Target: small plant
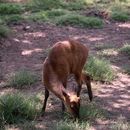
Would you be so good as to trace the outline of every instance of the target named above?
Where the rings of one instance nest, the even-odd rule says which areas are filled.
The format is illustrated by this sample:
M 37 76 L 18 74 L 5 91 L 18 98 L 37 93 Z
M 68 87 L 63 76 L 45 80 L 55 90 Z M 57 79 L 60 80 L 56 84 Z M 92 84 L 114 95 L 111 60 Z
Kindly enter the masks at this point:
M 8 36 L 9 32 L 9 28 L 8 27 L 4 25 L 0 25 L 0 38 L 4 38 Z
M 2 118 L 3 122 L 7 123 L 8 124 L 16 123 L 25 121 L 26 120 L 31 120 L 35 119 L 36 115 L 37 117 L 38 112 L 37 107 L 37 103 L 31 98 L 26 97 L 26 96 L 19 93 L 17 93 L 12 94 L 7 94 L 0 97 L 0 114 Z
M 27 71 L 23 70 L 23 71 L 16 72 L 15 74 L 10 77 L 9 82 L 9 86 L 19 88 L 21 88 L 26 85 L 30 85 L 36 82 L 37 79 L 36 76 L 31 73 Z
M 114 76 L 113 71 L 110 66 L 110 63 L 104 59 L 99 59 L 95 57 L 90 57 L 88 60 L 88 61 L 85 66 L 84 69 L 84 70 L 90 74 L 93 78 L 94 80 L 105 81 L 110 81 L 114 79 Z
M 1 3 L 0 6 L 0 13 L 1 15 L 10 14 L 18 14 L 22 13 L 23 10 L 21 6 L 17 4 L 5 3 Z
M 129 20 L 130 18 L 128 14 L 124 12 L 113 12 L 111 16 L 112 19 L 116 21 L 124 22 Z
M 121 48 L 119 49 L 119 53 L 120 52 L 126 55 L 130 56 L 130 45 L 126 44 Z
M 74 26 L 84 27 L 93 28 L 98 28 L 102 26 L 102 24 L 103 24 L 101 19 L 93 17 L 86 17 L 81 15 L 71 14 L 67 14 L 69 15 L 64 15 L 60 17 L 59 16 L 56 20 L 56 24 L 58 25 L 62 25 L 69 26 L 67 25 Z

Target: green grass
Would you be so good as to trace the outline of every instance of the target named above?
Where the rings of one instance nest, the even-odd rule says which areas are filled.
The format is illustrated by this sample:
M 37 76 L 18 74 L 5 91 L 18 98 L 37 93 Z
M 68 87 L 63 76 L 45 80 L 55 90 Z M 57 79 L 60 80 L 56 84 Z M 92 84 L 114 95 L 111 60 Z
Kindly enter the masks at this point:
M 119 52 L 128 56 L 130 56 L 130 45 L 129 44 L 125 44 L 122 48 L 119 49 Z
M 35 21 L 46 21 L 54 23 L 54 19 L 55 19 L 60 16 L 70 13 L 69 11 L 62 9 L 51 9 L 53 10 L 41 11 L 37 12 L 30 14 L 32 15 L 27 16 L 27 20 L 28 19 Z
M 105 118 L 105 112 L 94 103 L 89 104 L 84 106 L 81 106 L 80 111 L 80 119 L 74 122 L 71 118 L 71 120 L 66 117 L 66 119 L 59 122 L 57 124 L 54 128 L 57 130 L 84 130 L 91 129 L 91 120 L 95 120 L 100 118 L 101 119 Z
M 55 127 L 54 126 L 55 130 L 86 130 L 90 128 L 90 126 L 88 122 L 77 122 L 79 121 L 74 122 L 69 120 L 66 120 L 58 122 L 56 126 Z
M 118 119 L 121 117 L 119 117 L 116 122 L 109 126 L 110 129 L 113 130 L 129 130 L 130 128 L 130 122 L 128 122 L 122 119 Z
M 70 26 L 68 25 L 73 26 L 85 27 L 92 28 L 98 28 L 102 27 L 103 23 L 101 19 L 93 17 L 86 17 L 81 15 L 71 14 L 67 14 L 69 15 L 64 15 L 60 17 L 59 16 L 56 20 L 56 24 L 59 25 Z
M 17 72 L 11 76 L 10 77 L 8 82 L 9 86 L 18 88 L 22 88 L 26 86 L 29 86 L 37 81 L 37 77 L 35 75 L 28 71 L 23 70 L 18 72 Z
M 81 119 L 86 120 L 86 119 L 89 120 L 95 120 L 101 118 L 99 119 L 105 118 L 106 114 L 104 110 L 99 107 L 101 106 L 95 105 L 97 104 L 93 102 L 93 103 L 83 106 L 81 106 L 80 111 L 80 115 Z
M 124 22 L 130 20 L 130 17 L 127 13 L 123 12 L 113 12 L 111 16 L 112 19 L 116 21 Z
M 81 0 L 77 0 L 73 1 L 67 2 L 62 3 L 62 8 L 73 11 L 85 9 L 85 2 Z
M 15 123 L 24 122 L 26 120 L 34 120 L 38 113 L 37 102 L 35 102 L 35 100 L 31 97 L 29 98 L 24 95 L 23 95 L 19 93 L 16 93 L 12 94 L 7 94 L 0 97 L 0 116 L 1 120 L 7 124 L 11 124 Z
M 98 52 L 97 53 L 100 57 L 104 57 L 103 56 L 107 57 L 116 56 L 118 55 L 118 51 L 114 48 L 110 49 L 105 49 Z
M 108 82 L 114 79 L 115 75 L 114 77 L 114 73 L 110 65 L 109 61 L 108 61 L 104 59 L 99 59 L 95 57 L 93 57 L 91 56 L 88 60 L 84 68 L 84 70 L 90 74 L 93 78 L 95 80 L 104 81 L 108 81 Z
M 128 66 L 127 64 L 123 66 L 123 69 L 126 74 L 130 75 L 130 69 L 129 64 Z
M 61 5 L 61 0 L 53 0 L 53 1 L 52 0 L 33 0 L 31 1 L 30 5 L 32 5 L 30 6 L 32 9 L 33 10 L 34 7 L 34 10 L 38 9 L 39 10 L 39 9 L 42 9 L 42 10 L 51 10 L 51 9 L 57 9 L 57 8 L 60 8 Z M 31 6 L 32 6 L 32 7 Z
M 99 43 L 97 44 L 96 44 L 94 48 L 97 50 L 110 49 L 114 48 L 115 47 L 111 44 L 109 43 L 105 44 L 103 43 Z
M 23 19 L 24 21 L 24 17 L 22 15 L 16 14 L 12 14 L 14 15 L 5 15 L 0 18 L 4 18 L 3 19 L 6 23 L 7 24 L 14 24 L 22 21 Z
M 46 12 L 47 16 L 52 18 L 55 17 L 64 15 L 70 13 L 68 10 L 60 9 L 54 9 L 50 10 Z
M 1 15 L 10 14 L 19 14 L 23 12 L 23 10 L 22 6 L 21 6 L 17 4 L 16 4 L 12 3 L 14 4 L 8 3 L 1 3 L 0 6 L 0 13 Z
M 6 38 L 9 34 L 10 30 L 9 29 L 6 25 L 0 25 L 0 38 Z

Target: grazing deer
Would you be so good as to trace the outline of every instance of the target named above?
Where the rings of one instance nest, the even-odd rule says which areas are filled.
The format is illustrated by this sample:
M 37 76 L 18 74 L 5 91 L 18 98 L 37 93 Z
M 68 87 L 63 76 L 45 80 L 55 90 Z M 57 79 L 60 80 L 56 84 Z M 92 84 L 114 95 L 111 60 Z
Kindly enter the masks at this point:
M 62 102 L 62 111 L 66 110 L 65 109 L 64 104 L 68 110 L 73 116 L 75 118 L 79 118 L 80 98 L 81 85 L 84 83 L 86 83 L 88 90 L 89 98 L 91 102 L 93 97 L 91 87 L 90 77 L 86 74 L 82 72 L 83 68 L 88 56 L 88 51 L 87 47 L 82 44 L 81 44 L 78 42 L 73 40 L 69 40 L 67 41 L 59 42 L 54 45 L 51 50 L 48 56 L 45 60 L 43 66 L 43 78 L 45 89 L 45 97 L 43 106 L 42 111 L 42 115 L 44 114 L 48 97 L 49 97 L 49 91 L 50 91 L 56 95 Z M 73 74 L 75 75 L 75 79 L 78 85 L 78 86 L 73 89 L 75 90 L 70 89 L 73 91 L 67 91 L 66 87 L 67 83 L 67 78 L 69 74 Z

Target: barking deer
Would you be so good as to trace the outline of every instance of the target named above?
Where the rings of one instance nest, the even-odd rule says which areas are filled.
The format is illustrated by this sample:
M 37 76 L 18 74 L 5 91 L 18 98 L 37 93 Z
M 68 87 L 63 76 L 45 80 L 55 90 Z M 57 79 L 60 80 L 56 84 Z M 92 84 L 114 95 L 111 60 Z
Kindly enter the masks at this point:
M 65 109 L 65 105 L 71 115 L 75 118 L 79 118 L 80 98 L 80 93 L 82 84 L 84 83 L 87 85 L 89 97 L 90 101 L 92 101 L 92 97 L 93 97 L 91 88 L 91 84 L 90 77 L 85 73 L 83 73 L 83 68 L 88 56 L 88 48 L 82 44 L 74 40 L 69 40 L 67 41 L 59 42 L 54 45 L 48 55 L 43 64 L 43 81 L 45 88 L 45 97 L 43 106 L 42 111 L 42 115 L 44 114 L 48 97 L 49 97 L 49 91 L 50 91 L 56 95 L 62 102 L 62 111 L 66 110 Z M 68 92 L 66 88 L 67 82 L 67 78 L 69 74 L 73 74 L 75 75 L 75 79 L 78 85 L 73 91 L 74 92 Z

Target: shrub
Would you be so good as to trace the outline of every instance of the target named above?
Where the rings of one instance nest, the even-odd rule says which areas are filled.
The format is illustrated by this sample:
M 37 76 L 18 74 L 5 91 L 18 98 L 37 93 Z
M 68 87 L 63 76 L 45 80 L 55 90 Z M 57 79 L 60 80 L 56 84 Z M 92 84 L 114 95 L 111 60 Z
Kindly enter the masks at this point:
M 129 20 L 130 18 L 128 14 L 124 12 L 113 12 L 111 16 L 112 19 L 116 21 L 124 22 Z
M 121 48 L 119 49 L 119 53 L 120 52 L 126 55 L 130 56 L 130 45 L 126 44 Z
M 114 76 L 113 71 L 110 66 L 110 63 L 104 59 L 99 59 L 95 57 L 90 57 L 88 60 L 87 64 L 85 65 L 84 70 L 88 72 L 93 78 L 94 80 L 105 81 L 110 81 L 114 79 Z
M 0 38 L 4 37 L 2 38 L 4 38 L 8 36 L 9 32 L 9 28 L 8 27 L 4 25 L 0 25 Z
M 38 113 L 37 107 L 36 109 L 37 103 L 31 98 L 27 98 L 26 96 L 19 93 L 15 94 L 7 94 L 0 97 L 0 114 L 2 118 L 3 122 L 5 122 L 9 124 L 15 123 L 22 122 L 26 120 L 33 120 L 36 116 Z
M 23 10 L 21 6 L 17 4 L 6 3 L 2 3 L 1 5 L 0 3 L 0 13 L 1 15 L 8 14 L 18 14 L 22 13 Z
M 18 72 L 17 72 L 10 77 L 9 82 L 8 80 L 9 84 L 8 82 L 9 85 L 9 86 L 13 87 L 20 88 L 24 87 L 26 85 L 30 85 L 36 82 L 37 79 L 35 75 L 34 75 L 28 71 L 23 70 Z
M 93 17 L 87 17 L 80 15 L 72 14 L 74 15 L 70 14 L 68 15 L 64 15 L 60 17 L 59 16 L 56 20 L 56 24 L 58 25 L 62 25 L 69 26 L 67 25 L 76 26 L 83 27 L 94 28 L 98 28 L 102 26 L 102 24 L 103 24 L 101 19 Z

